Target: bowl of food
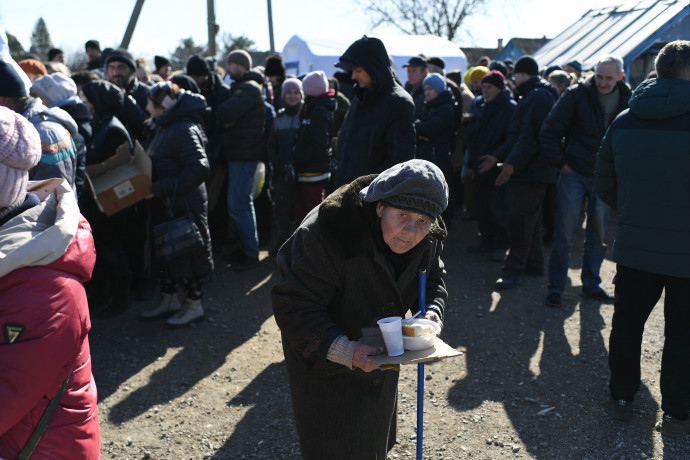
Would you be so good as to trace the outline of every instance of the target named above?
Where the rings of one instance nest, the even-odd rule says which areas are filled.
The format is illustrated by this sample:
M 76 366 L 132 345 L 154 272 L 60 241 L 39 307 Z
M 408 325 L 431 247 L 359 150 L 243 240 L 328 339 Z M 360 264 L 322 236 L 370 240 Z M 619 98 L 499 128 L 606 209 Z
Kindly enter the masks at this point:
M 434 346 L 435 340 L 440 327 L 436 322 L 426 319 L 415 318 L 402 320 L 401 324 L 403 336 L 403 341 L 404 349 L 414 351 L 423 350 Z

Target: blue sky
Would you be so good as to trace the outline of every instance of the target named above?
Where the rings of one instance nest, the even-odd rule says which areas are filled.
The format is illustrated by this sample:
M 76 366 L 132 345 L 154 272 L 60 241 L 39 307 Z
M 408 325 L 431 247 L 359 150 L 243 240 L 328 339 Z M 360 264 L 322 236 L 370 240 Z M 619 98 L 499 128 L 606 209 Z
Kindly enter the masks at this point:
M 87 39 L 97 38 L 103 47 L 120 45 L 136 0 L 71 0 L 67 2 L 52 0 L 0 0 L 0 26 L 17 37 L 25 48 L 29 48 L 31 32 L 38 18 L 43 16 L 54 45 L 61 48 L 69 54 L 83 50 L 83 44 Z M 503 38 L 505 43 L 512 37 L 538 38 L 544 36 L 551 38 L 573 23 L 591 8 L 618 3 L 614 0 L 608 1 L 580 0 L 572 2 L 555 2 L 551 0 L 488 0 L 487 5 L 465 22 L 457 41 L 460 45 L 495 47 L 498 39 Z M 296 33 L 318 37 L 336 34 L 357 38 L 365 33 L 372 35 L 397 32 L 395 28 L 379 28 L 371 31 L 371 21 L 355 3 L 341 0 L 272 0 L 275 48 L 280 51 L 289 38 Z M 199 45 L 207 42 L 206 21 L 206 0 L 145 0 L 129 49 L 134 55 L 149 58 L 156 54 L 170 54 L 182 38 L 192 37 Z M 261 1 L 216 0 L 216 22 L 220 27 L 220 33 L 230 33 L 235 36 L 244 34 L 256 42 L 259 49 L 269 49 L 267 2 Z

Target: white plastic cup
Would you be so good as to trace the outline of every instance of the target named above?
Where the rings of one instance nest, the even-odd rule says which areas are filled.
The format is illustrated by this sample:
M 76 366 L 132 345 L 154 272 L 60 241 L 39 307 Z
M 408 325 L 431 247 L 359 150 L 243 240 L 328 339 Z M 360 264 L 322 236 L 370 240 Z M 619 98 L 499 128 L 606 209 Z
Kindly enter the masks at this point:
M 404 352 L 403 339 L 401 325 L 401 317 L 387 317 L 376 321 L 380 328 L 386 347 L 389 356 L 393 357 L 402 355 Z

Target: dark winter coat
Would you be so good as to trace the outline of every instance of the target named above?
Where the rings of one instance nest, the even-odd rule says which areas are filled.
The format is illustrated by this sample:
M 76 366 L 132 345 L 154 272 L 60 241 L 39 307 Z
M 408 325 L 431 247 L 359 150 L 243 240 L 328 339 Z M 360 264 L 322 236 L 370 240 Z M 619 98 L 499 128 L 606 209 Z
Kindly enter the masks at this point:
M 55 105 L 66 111 L 70 115 L 77 125 L 78 132 L 73 137 L 75 145 L 75 152 L 77 159 L 77 167 L 75 177 L 75 187 L 78 198 L 82 196 L 86 187 L 86 158 L 87 146 L 90 141 L 92 134 L 91 121 L 92 115 L 86 105 L 76 95 L 65 101 L 61 101 Z
M 203 115 L 204 127 L 208 141 L 207 148 L 207 153 L 211 162 L 217 160 L 220 155 L 221 145 L 221 130 L 216 113 L 219 105 L 230 97 L 230 89 L 215 72 L 212 72 L 208 79 L 201 87 L 201 93 L 206 99 L 207 105 Z
M 316 98 L 308 97 L 301 116 L 300 126 L 295 135 L 296 140 L 293 147 L 292 158 L 293 166 L 299 181 L 308 181 L 307 177 L 300 178 L 299 176 L 305 176 L 320 177 L 330 172 L 331 140 L 333 133 L 334 125 L 333 114 L 336 107 L 336 102 L 331 93 L 322 97 Z
M 168 213 L 171 205 L 173 209 L 173 217 L 179 217 L 191 212 L 204 240 L 204 249 L 184 255 L 172 261 L 159 264 L 161 279 L 181 280 L 205 275 L 213 270 L 210 234 L 208 223 L 208 206 L 205 182 L 210 170 L 205 151 L 205 137 L 201 126 L 203 113 L 206 103 L 202 96 L 181 90 L 177 102 L 163 114 L 155 118 L 156 133 L 150 145 L 152 164 L 152 186 L 155 199 L 152 204 L 152 217 L 153 225 L 170 219 Z M 175 193 L 175 202 L 171 203 Z
M 510 91 L 506 88 L 491 101 L 487 102 L 482 98 L 476 111 L 474 121 L 467 125 L 465 132 L 468 152 L 468 165 L 478 174 L 478 167 L 481 162 L 480 157 L 486 155 L 494 155 L 500 163 L 505 160 L 507 154 L 511 147 L 507 142 L 512 118 L 517 110 L 517 104 L 514 100 Z
M 217 116 L 221 125 L 222 135 L 222 156 L 225 161 L 259 161 L 263 160 L 265 113 L 264 97 L 260 85 L 250 79 L 247 74 L 232 84 L 231 97 L 220 104 L 217 110 Z
M 416 158 L 424 159 L 432 162 L 438 165 L 437 155 L 442 155 L 449 156 L 451 149 L 451 142 L 453 138 L 454 128 L 454 106 L 455 102 L 452 94 L 449 90 L 445 90 L 434 99 L 425 102 L 420 119 L 415 121 L 415 130 L 418 137 L 417 146 Z
M 412 88 L 408 81 L 404 84 L 404 88 L 408 93 L 411 97 L 415 106 L 415 118 L 419 118 L 424 108 L 425 102 L 425 98 L 424 89 L 422 85 L 417 88 Z
M 334 126 L 333 137 L 336 137 L 341 128 L 348 111 L 350 107 L 350 101 L 341 91 L 337 91 L 335 96 L 336 100 L 336 108 L 334 114 Z
M 292 153 L 292 148 L 295 138 L 295 134 L 300 124 L 300 108 L 302 108 L 302 103 L 293 107 L 285 107 L 279 110 L 274 123 L 274 128 L 269 139 L 268 149 L 269 155 L 269 161 L 271 162 L 273 175 L 271 182 L 276 185 L 282 179 L 285 166 L 291 161 Z
M 113 156 L 122 144 L 127 143 L 131 153 L 134 149 L 133 141 L 124 125 L 116 116 L 122 109 L 125 97 L 123 91 L 115 85 L 105 80 L 89 82 L 82 86 L 82 91 L 94 108 L 94 113 L 91 122 L 92 137 L 87 145 L 87 153 L 86 164 L 90 165 L 99 163 Z
M 594 75 L 582 82 L 568 88 L 558 100 L 544 122 L 540 135 L 540 149 L 543 154 L 551 157 L 553 162 L 559 169 L 566 164 L 578 173 L 587 177 L 593 177 L 597 151 L 608 126 L 612 120 L 603 120 L 604 115 L 601 106 Z M 627 107 L 631 91 L 624 82 L 618 81 L 615 87 L 621 96 L 613 118 Z
M 601 144 L 597 159 L 595 175 L 595 189 L 602 200 L 618 211 L 613 250 L 613 260 L 627 267 L 668 276 L 690 279 L 690 82 L 680 79 L 660 78 L 647 80 L 635 89 L 629 102 L 630 108 L 619 115 L 610 126 Z
M 359 179 L 335 191 L 319 206 L 310 212 L 291 238 L 282 246 L 277 257 L 280 279 L 272 290 L 273 311 L 281 331 L 295 419 L 305 459 L 385 459 L 387 452 L 395 442 L 396 428 L 396 403 L 398 372 L 378 370 L 366 373 L 357 368 L 351 369 L 326 359 L 327 352 L 334 339 L 343 334 L 353 341 L 361 339 L 361 327 L 375 327 L 378 319 L 389 316 L 404 316 L 408 310 L 417 311 L 418 283 L 418 269 L 427 268 L 428 277 L 426 301 L 442 318 L 447 298 L 444 280 L 445 271 L 440 256 L 446 232 L 440 219 L 432 228 L 428 236 L 409 252 L 406 264 L 396 278 L 391 263 L 381 248 L 380 221 L 374 217 L 373 204 L 364 206 L 358 192 L 376 177 L 371 175 Z
M 517 87 L 518 99 L 518 109 L 511 121 L 511 128 L 508 142 L 511 148 L 504 162 L 514 166 L 515 171 L 510 180 L 520 182 L 555 183 L 557 178 L 557 169 L 551 160 L 539 150 L 539 133 L 543 123 L 558 97 L 557 91 L 549 84 L 539 77 L 535 76 Z
M 148 86 L 142 83 L 134 76 L 123 90 L 125 94 L 122 109 L 117 115 L 127 129 L 133 139 L 139 140 L 145 147 L 148 143 L 145 131 L 145 122 L 150 116 L 146 110 L 148 98 Z
M 336 167 L 334 183 L 336 187 L 350 182 L 360 176 L 373 173 L 379 173 L 393 165 L 414 158 L 416 146 L 416 138 L 414 128 L 414 105 L 410 96 L 394 79 L 388 55 L 382 42 L 375 38 L 359 39 L 350 46 L 341 59 L 348 59 L 359 64 L 372 78 L 373 86 L 367 89 L 359 87 L 355 88 L 351 106 L 338 136 L 338 144 L 336 150 Z

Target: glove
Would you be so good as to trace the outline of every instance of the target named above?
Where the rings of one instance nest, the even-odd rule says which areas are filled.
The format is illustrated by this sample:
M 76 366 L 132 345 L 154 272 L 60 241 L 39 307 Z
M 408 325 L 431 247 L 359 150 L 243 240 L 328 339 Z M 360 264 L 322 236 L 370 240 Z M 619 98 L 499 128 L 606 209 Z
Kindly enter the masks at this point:
M 432 310 L 428 310 L 425 314 L 425 318 L 434 322 L 438 324 L 439 325 L 439 329 L 436 335 L 439 337 L 443 329 L 443 323 L 440 317 L 436 311 Z

